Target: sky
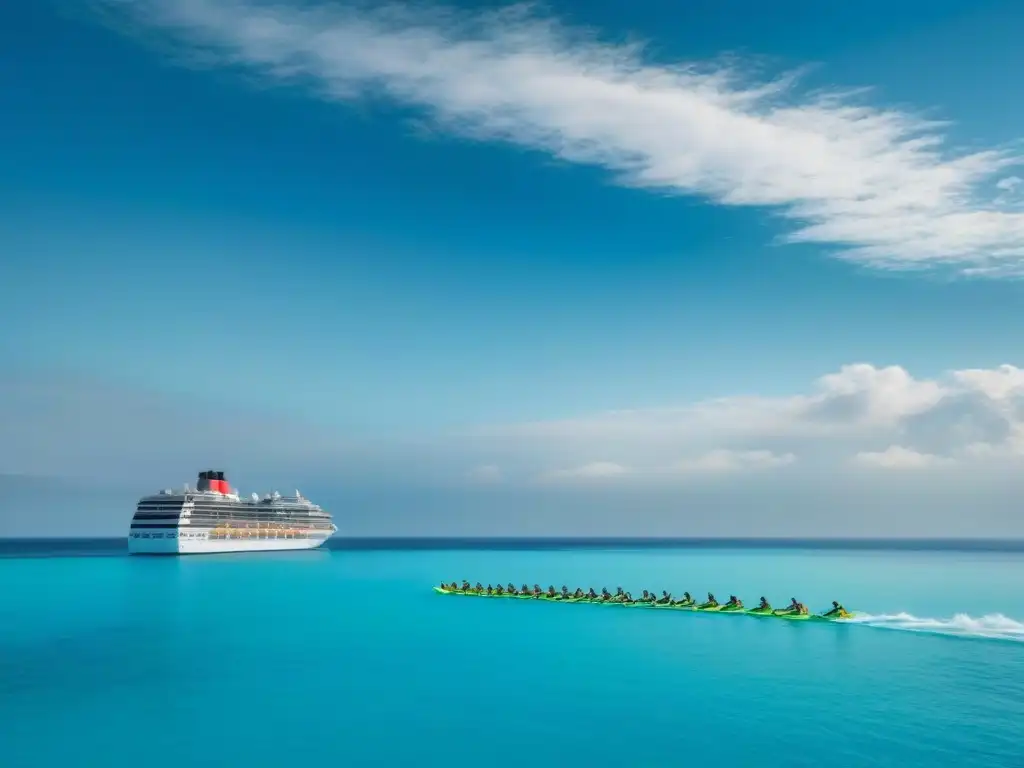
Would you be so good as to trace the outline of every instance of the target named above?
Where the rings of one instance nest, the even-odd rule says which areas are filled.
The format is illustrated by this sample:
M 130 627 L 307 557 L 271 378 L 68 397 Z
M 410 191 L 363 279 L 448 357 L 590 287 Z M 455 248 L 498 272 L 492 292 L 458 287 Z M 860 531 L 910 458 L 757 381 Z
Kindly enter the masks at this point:
M 199 469 L 222 468 L 243 491 L 297 487 L 333 511 L 342 535 L 1024 536 L 1018 474 L 1024 454 L 1024 282 L 1024 106 L 1019 97 L 1024 6 L 1006 1 L 836 4 L 797 0 L 781 6 L 745 0 L 418 3 L 235 0 L 43 0 L 0 6 L 0 492 L 0 535 L 123 535 L 139 495 L 193 480 Z

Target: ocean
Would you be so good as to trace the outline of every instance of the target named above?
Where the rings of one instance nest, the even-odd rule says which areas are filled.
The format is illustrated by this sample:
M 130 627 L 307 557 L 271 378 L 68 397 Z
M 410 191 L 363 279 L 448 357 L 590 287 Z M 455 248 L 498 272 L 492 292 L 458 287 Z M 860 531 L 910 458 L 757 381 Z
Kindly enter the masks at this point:
M 1024 555 L 1018 548 L 884 545 L 580 543 L 384 543 L 311 552 L 151 558 L 125 556 L 122 542 L 14 543 L 0 547 L 0 760 L 3 766 L 334 766 L 664 766 L 686 764 L 729 766 L 1022 766 L 1024 758 Z M 752 605 L 762 593 L 779 606 L 794 596 L 819 611 L 836 599 L 867 617 L 846 625 L 437 595 L 432 584 L 461 580 L 659 590 L 739 596 Z

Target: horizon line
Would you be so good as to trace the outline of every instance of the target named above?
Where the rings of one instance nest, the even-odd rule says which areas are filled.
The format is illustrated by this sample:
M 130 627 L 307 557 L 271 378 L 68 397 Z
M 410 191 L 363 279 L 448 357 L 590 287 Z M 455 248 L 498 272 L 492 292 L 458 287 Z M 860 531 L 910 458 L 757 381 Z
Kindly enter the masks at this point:
M 803 537 L 781 536 L 750 537 L 720 536 L 693 537 L 581 536 L 342 536 L 334 535 L 318 550 L 357 551 L 471 550 L 560 549 L 594 549 L 611 547 L 653 549 L 723 549 L 731 547 L 754 549 L 798 549 L 880 551 L 944 551 L 1024 553 L 1024 538 L 974 537 L 881 537 L 877 536 L 841 537 Z M 41 547 L 63 549 L 69 553 L 126 546 L 127 536 L 52 536 L 20 537 L 0 536 L 0 548 L 11 554 Z

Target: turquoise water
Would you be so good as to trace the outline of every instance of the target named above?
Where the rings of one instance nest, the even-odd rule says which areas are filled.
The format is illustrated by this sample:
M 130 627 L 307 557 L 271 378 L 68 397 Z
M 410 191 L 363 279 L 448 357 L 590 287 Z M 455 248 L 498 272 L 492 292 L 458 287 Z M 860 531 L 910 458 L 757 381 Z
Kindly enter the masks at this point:
M 990 553 L 751 550 L 341 551 L 164 559 L 108 557 L 0 558 L 0 764 L 14 766 L 346 765 L 493 766 L 663 766 L 691 762 L 741 766 L 1020 766 L 1024 748 L 1024 554 Z M 859 625 L 805 624 L 760 619 L 435 595 L 429 587 L 443 578 L 583 585 L 739 594 L 750 604 L 763 594 L 778 604 L 795 595 L 816 610 L 835 599 L 872 616 Z

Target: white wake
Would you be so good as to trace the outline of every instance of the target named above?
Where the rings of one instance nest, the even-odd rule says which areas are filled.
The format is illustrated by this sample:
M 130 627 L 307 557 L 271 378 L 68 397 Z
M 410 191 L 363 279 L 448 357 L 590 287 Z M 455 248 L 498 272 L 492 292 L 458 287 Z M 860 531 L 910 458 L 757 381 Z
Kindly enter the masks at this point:
M 1024 642 L 1024 624 L 999 613 L 983 615 L 977 619 L 961 612 L 950 618 L 920 618 L 907 613 L 878 615 L 860 614 L 842 623 L 856 623 L 877 628 L 954 636 L 1006 640 Z

